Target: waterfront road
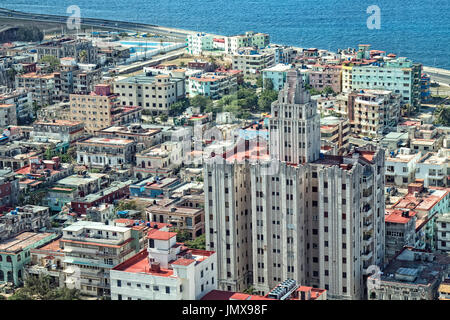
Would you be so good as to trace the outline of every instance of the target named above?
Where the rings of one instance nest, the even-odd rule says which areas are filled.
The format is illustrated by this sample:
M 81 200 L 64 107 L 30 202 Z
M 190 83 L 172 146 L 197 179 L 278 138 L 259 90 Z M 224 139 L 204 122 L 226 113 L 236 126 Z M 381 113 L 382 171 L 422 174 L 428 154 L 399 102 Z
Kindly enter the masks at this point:
M 185 41 L 186 36 L 196 32 L 185 30 L 172 28 L 168 28 L 155 25 L 120 21 L 91 18 L 81 18 L 81 24 L 84 26 L 104 28 L 108 28 L 117 30 L 133 32 L 147 32 L 174 39 L 175 40 L 180 40 Z M 51 22 L 64 24 L 68 21 L 68 16 L 63 16 L 43 14 L 28 13 L 1 8 L 0 9 L 0 17 L 20 20 L 24 20 L 40 22 Z

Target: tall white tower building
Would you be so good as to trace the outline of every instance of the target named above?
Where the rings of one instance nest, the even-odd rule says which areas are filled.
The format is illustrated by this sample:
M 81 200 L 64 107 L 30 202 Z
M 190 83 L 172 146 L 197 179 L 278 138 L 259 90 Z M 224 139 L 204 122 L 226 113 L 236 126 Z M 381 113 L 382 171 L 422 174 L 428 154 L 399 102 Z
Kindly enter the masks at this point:
M 223 280 L 219 277 L 219 287 L 229 290 L 229 283 L 237 283 L 241 287 L 232 287 L 232 290 L 243 290 L 242 286 L 251 285 L 261 294 L 265 294 L 281 281 L 290 277 L 300 283 L 328 290 L 328 297 L 332 299 L 362 299 L 365 295 L 365 279 L 374 266 L 382 264 L 384 255 L 384 151 L 368 147 L 351 150 L 344 156 L 320 155 L 320 120 L 316 108 L 302 82 L 300 74 L 293 70 L 288 73 L 288 80 L 279 94 L 278 101 L 273 103 L 270 124 L 269 155 L 262 144 L 246 142 L 244 151 L 232 150 L 224 156 L 226 162 L 220 165 L 207 162 L 205 166 L 205 179 L 207 240 L 208 250 L 217 250 L 219 274 L 223 274 Z M 249 267 L 247 274 L 248 283 L 242 282 L 237 274 L 228 273 L 229 262 L 240 271 Z M 245 252 L 245 260 L 240 259 L 228 260 L 228 250 Z M 234 199 L 227 198 L 227 186 L 234 186 Z M 228 249 L 222 251 L 224 240 Z M 238 154 L 231 157 L 232 151 Z M 232 237 L 226 234 L 236 233 Z

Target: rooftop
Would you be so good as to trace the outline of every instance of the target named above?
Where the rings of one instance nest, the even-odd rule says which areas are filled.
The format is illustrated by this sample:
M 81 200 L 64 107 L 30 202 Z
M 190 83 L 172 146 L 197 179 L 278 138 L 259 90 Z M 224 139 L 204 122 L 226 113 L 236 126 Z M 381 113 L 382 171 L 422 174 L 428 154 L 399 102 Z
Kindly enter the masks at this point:
M 450 255 L 435 254 L 422 251 L 411 248 L 404 248 L 387 266 L 383 271 L 381 278 L 382 281 L 390 282 L 403 283 L 410 285 L 422 285 L 427 286 L 432 283 L 439 280 L 440 274 L 443 270 L 447 269 L 450 264 Z
M 52 233 L 40 233 L 28 232 L 24 232 L 16 236 L 7 240 L 0 242 L 0 253 L 16 253 L 24 249 L 28 248 L 32 246 L 36 243 L 40 241 L 53 235 Z
M 202 262 L 214 253 L 213 251 L 191 249 L 185 248 L 182 243 L 177 243 L 177 246 L 181 246 L 181 251 L 177 255 L 177 259 L 169 262 L 169 268 L 162 268 L 158 271 L 152 270 L 148 258 L 148 251 L 144 250 L 140 252 L 126 261 L 114 267 L 112 270 L 134 273 L 144 273 L 150 275 L 162 277 L 175 277 L 171 266 L 188 266 L 193 263 L 197 264 Z
M 385 218 L 385 222 L 392 223 L 406 224 L 407 223 L 416 215 L 416 212 L 412 211 L 408 211 L 408 215 L 406 217 L 405 213 L 406 212 L 402 210 L 388 209 L 387 208 Z
M 129 144 L 134 142 L 133 140 L 116 138 L 108 138 L 94 137 L 83 141 L 78 142 L 78 144 L 97 144 L 106 145 L 121 146 Z
M 100 222 L 86 221 L 78 221 L 63 229 L 63 231 L 79 232 L 85 229 L 90 229 L 106 231 L 113 232 L 117 232 L 121 233 L 125 232 L 129 230 L 129 228 L 110 225 L 104 225 L 106 224 Z

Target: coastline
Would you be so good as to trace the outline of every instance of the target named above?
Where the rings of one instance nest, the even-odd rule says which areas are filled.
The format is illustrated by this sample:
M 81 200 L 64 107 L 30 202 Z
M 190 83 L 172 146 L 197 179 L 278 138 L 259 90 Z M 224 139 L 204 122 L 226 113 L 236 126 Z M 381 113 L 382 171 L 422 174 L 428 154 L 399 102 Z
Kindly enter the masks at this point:
M 196 31 L 148 24 L 115 20 L 92 18 L 82 18 L 81 26 L 88 27 L 93 27 L 104 30 L 108 30 L 112 29 L 119 30 L 125 30 L 127 29 L 118 27 L 117 24 L 123 25 L 134 26 L 138 31 L 138 28 L 144 29 L 149 28 L 148 32 L 167 36 L 168 35 L 175 37 L 177 36 L 204 32 L 202 31 Z M 65 25 L 68 16 L 53 15 L 47 14 L 40 14 L 17 11 L 4 8 L 0 8 L 0 21 L 11 21 L 13 25 L 23 23 L 24 19 L 28 23 L 35 23 L 38 25 Z M 445 84 L 450 86 L 450 69 L 432 67 L 423 65 L 423 71 L 433 74 L 437 74 L 439 77 L 443 77 L 449 82 Z M 8 16 L 8 14 L 18 14 L 24 17 L 17 17 Z M 303 50 L 304 48 L 296 46 L 291 46 L 295 49 Z M 285 44 L 270 43 L 273 45 L 277 45 L 284 46 Z M 32 19 L 31 16 L 43 18 L 41 19 Z M 208 33 L 214 36 L 224 36 L 210 33 Z M 61 21 L 53 21 L 49 19 L 57 19 Z M 317 48 L 320 50 L 328 50 Z

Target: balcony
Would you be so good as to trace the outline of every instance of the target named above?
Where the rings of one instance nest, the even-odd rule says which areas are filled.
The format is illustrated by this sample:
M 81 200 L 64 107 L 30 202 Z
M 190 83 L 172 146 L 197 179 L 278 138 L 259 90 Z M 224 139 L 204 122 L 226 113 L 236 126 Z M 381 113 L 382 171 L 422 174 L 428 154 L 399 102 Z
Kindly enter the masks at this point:
M 371 231 L 373 228 L 373 223 L 371 222 L 367 222 L 369 223 L 364 223 L 363 226 L 363 230 L 364 232 Z
M 370 235 L 366 236 L 364 236 L 363 239 L 363 245 L 366 246 L 370 245 L 372 243 L 373 237 Z
M 367 251 L 363 253 L 361 257 L 363 261 L 366 261 L 372 258 L 373 254 L 373 252 L 371 251 Z
M 372 215 L 373 211 L 371 206 L 369 205 L 365 205 L 363 208 L 363 217 L 366 218 L 370 217 Z

